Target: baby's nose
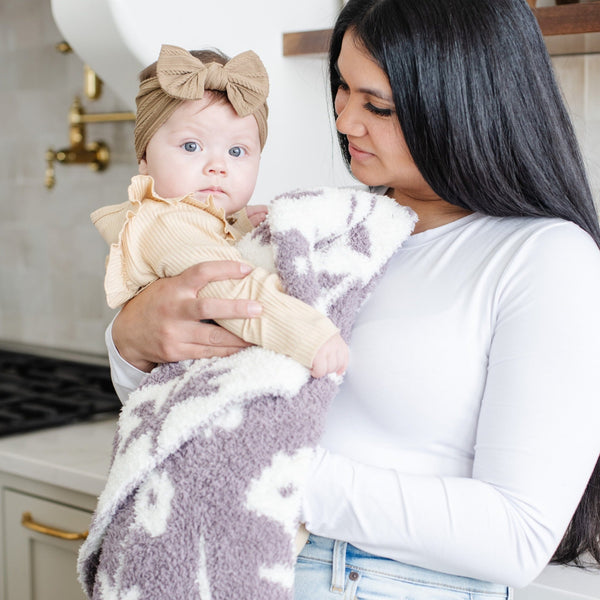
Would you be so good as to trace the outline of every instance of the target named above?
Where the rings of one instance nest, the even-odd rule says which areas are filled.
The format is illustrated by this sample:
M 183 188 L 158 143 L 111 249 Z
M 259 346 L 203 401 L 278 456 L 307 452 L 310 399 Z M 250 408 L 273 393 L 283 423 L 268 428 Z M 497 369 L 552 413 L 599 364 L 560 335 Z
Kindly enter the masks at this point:
M 215 175 L 222 175 L 226 174 L 226 166 L 225 161 L 219 158 L 212 158 L 208 160 L 205 166 L 205 171 L 210 174 Z

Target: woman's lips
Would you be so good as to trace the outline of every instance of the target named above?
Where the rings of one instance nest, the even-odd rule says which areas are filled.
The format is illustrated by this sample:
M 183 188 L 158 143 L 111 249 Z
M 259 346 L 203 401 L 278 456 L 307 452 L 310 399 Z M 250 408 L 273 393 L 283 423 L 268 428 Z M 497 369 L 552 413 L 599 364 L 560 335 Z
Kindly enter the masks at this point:
M 361 149 L 349 142 L 348 145 L 348 150 L 352 158 L 358 160 L 364 160 L 368 158 L 373 156 L 373 154 L 365 151 Z

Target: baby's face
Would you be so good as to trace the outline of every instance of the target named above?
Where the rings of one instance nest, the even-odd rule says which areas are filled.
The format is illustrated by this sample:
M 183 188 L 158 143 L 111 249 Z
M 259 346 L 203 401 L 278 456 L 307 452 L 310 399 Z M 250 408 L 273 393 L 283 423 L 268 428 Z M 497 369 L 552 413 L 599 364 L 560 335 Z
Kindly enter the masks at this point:
M 216 206 L 223 208 L 228 215 L 241 209 L 248 203 L 254 190 L 258 174 L 261 149 L 257 122 L 253 116 L 239 117 L 229 103 L 209 101 L 211 94 L 206 92 L 204 99 L 183 102 L 151 138 L 146 149 L 146 157 L 140 162 L 139 173 L 153 176 L 156 194 L 166 198 L 180 197 L 192 192 L 197 199 L 204 201 L 209 195 L 213 196 Z

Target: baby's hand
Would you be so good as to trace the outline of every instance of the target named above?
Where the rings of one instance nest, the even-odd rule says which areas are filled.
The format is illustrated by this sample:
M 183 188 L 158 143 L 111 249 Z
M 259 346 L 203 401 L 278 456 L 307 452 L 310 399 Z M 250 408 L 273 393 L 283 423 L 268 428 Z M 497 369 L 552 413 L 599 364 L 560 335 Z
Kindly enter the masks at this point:
M 314 357 L 311 373 L 313 377 L 319 378 L 329 373 L 336 373 L 340 375 L 344 373 L 347 367 L 349 358 L 349 350 L 347 345 L 338 333 L 321 346 Z
M 246 213 L 248 218 L 254 227 L 258 226 L 258 225 L 264 221 L 268 213 L 268 207 L 265 205 L 246 205 Z

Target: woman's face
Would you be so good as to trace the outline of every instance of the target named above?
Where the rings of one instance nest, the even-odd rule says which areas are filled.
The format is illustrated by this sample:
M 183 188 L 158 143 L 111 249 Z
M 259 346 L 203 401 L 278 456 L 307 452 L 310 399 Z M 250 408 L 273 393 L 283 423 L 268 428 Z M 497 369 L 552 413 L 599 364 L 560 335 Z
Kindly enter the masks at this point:
M 390 84 L 386 74 L 363 47 L 350 30 L 345 34 L 337 63 L 337 67 L 341 83 L 335 96 L 336 128 L 347 138 L 352 171 L 356 178 L 366 185 L 392 188 L 392 194 L 397 200 L 437 198 L 418 170 L 409 152 L 396 115 Z

